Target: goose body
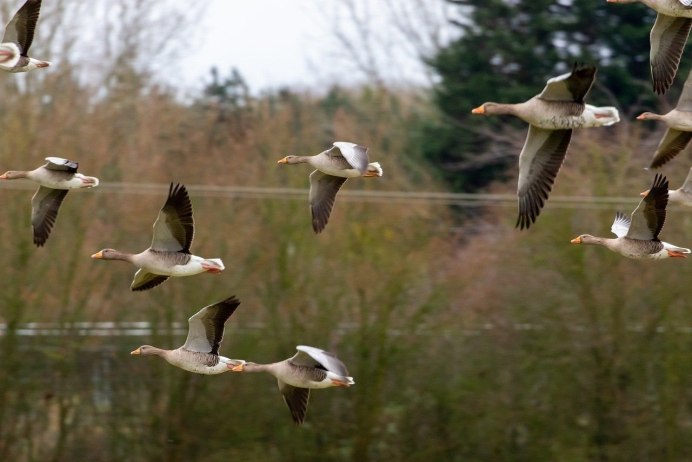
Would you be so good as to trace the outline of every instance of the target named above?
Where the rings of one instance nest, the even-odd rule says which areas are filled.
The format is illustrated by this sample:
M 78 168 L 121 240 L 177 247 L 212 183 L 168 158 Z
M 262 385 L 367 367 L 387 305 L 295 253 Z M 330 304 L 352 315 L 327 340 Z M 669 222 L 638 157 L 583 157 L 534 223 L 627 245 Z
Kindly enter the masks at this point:
M 87 176 L 77 173 L 78 163 L 73 161 L 57 157 L 46 157 L 47 163 L 36 169 L 29 171 L 8 171 L 0 175 L 0 179 L 6 180 L 19 179 L 29 179 L 40 186 L 32 198 L 32 213 L 31 217 L 34 245 L 43 246 L 50 235 L 58 214 L 59 209 L 69 189 L 90 188 L 98 186 L 99 182 L 98 178 Z
M 651 8 L 657 12 L 657 17 L 650 33 L 650 61 L 653 89 L 658 94 L 664 94 L 673 83 L 692 24 L 692 0 L 606 0 L 611 3 L 633 3 L 640 2 Z
M 637 259 L 649 259 L 656 260 L 674 257 L 683 258 L 690 253 L 690 249 L 677 246 L 659 240 L 658 235 L 662 228 L 666 217 L 666 208 L 668 200 L 668 182 L 664 175 L 657 174 L 650 189 L 629 218 L 618 211 L 611 229 L 617 238 L 606 238 L 583 234 L 571 240 L 572 244 L 601 245 L 628 258 Z
M 97 259 L 127 261 L 140 268 L 135 274 L 131 287 L 132 291 L 138 291 L 150 289 L 164 282 L 170 277 L 192 276 L 203 272 L 218 273 L 225 269 L 222 260 L 216 258 L 208 259 L 190 254 L 190 248 L 194 233 L 194 224 L 191 201 L 184 185 L 175 185 L 171 183 L 167 200 L 160 212 L 154 224 L 154 233 L 151 246 L 144 251 L 137 254 L 133 254 L 113 249 L 103 249 L 90 257 Z
M 48 67 L 51 63 L 29 57 L 28 52 L 33 40 L 36 25 L 40 12 L 41 4 L 41 0 L 27 0 L 6 26 L 4 35 L 1 42 L 3 46 L 10 48 L 15 58 L 4 62 L 0 58 L 0 69 L 13 73 L 26 72 L 38 68 Z
M 316 155 L 310 156 L 287 156 L 277 162 L 281 164 L 295 164 L 306 163 L 316 169 L 309 175 L 310 183 L 309 201 L 310 203 L 313 229 L 315 233 L 319 233 L 326 227 L 338 191 L 348 178 L 363 177 L 380 177 L 384 174 L 378 161 L 370 163 L 366 147 L 348 142 L 334 142 L 332 147 Z
M 293 357 L 277 363 L 265 364 L 258 364 L 250 362 L 243 362 L 231 369 L 237 372 L 268 372 L 277 379 L 279 389 L 291 413 L 293 421 L 297 424 L 302 424 L 305 418 L 310 393 L 310 389 L 317 389 L 333 387 L 348 387 L 355 384 L 353 378 L 349 376 L 345 365 L 333 354 L 317 348 L 303 345 L 296 346 L 298 351 Z
M 637 117 L 638 120 L 660 120 L 666 124 L 667 129 L 659 144 L 650 164 L 648 168 L 659 168 L 671 160 L 687 147 L 692 136 L 692 71 L 690 71 L 680 96 L 676 107 L 672 110 L 665 114 L 658 114 L 650 112 L 644 112 Z
M 218 355 L 219 346 L 223 339 L 225 323 L 234 312 L 241 302 L 233 296 L 221 301 L 203 308 L 194 315 L 188 319 L 189 328 L 186 342 L 179 348 L 172 350 L 163 349 L 144 344 L 130 353 L 134 355 L 149 355 L 160 356 L 170 364 L 190 372 L 207 375 L 214 375 L 229 371 L 233 367 L 243 362 Z
M 472 114 L 493 115 L 513 115 L 528 123 L 529 128 L 526 140 L 519 157 L 519 176 L 517 189 L 519 213 L 516 225 L 519 229 L 529 228 L 536 220 L 552 188 L 553 183 L 562 164 L 571 139 L 572 130 L 578 128 L 609 126 L 620 120 L 617 109 L 613 107 L 598 107 L 585 104 L 583 100 L 593 84 L 597 69 L 592 66 L 574 66 L 571 72 L 550 79 L 541 93 L 522 103 L 506 104 L 487 102 L 472 110 Z

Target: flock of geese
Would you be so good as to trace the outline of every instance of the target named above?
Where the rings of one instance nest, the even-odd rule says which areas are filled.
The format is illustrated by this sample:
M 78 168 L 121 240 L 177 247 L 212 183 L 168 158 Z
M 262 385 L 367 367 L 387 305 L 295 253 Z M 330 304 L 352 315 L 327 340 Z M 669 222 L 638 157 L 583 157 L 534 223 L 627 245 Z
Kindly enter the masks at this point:
M 550 79 L 541 93 L 522 103 L 506 104 L 488 102 L 472 110 L 472 114 L 508 114 L 518 117 L 529 124 L 528 134 L 519 158 L 518 198 L 519 212 L 517 228 L 528 228 L 535 222 L 548 197 L 567 151 L 573 130 L 578 128 L 607 127 L 620 121 L 617 108 L 590 106 L 583 101 L 595 81 L 596 67 L 575 65 L 569 73 Z M 226 372 L 268 372 L 274 376 L 294 422 L 301 424 L 305 418 L 311 388 L 350 387 L 354 382 L 343 362 L 329 352 L 300 344 L 295 355 L 285 360 L 269 364 L 258 364 L 219 355 L 225 324 L 241 303 L 234 295 L 226 299 L 203 308 L 189 318 L 188 337 L 181 347 L 170 351 L 144 344 L 130 354 L 160 356 L 172 365 L 191 372 L 210 375 Z M 222 272 L 225 268 L 221 259 L 199 257 L 191 253 L 194 228 L 192 204 L 185 186 L 171 183 L 167 198 L 153 226 L 153 236 L 150 248 L 135 254 L 107 248 L 92 255 L 94 259 L 127 261 L 138 268 L 131 286 L 133 292 L 152 289 L 170 278 Z M 577 244 L 598 244 L 629 258 L 656 259 L 685 256 L 691 250 L 660 241 L 658 236 L 664 224 L 668 200 L 692 206 L 692 167 L 685 183 L 679 190 L 669 191 L 667 178 L 657 173 L 650 188 L 629 218 L 618 211 L 611 229 L 618 238 L 610 239 L 583 234 L 570 242 Z M 277 163 L 289 165 L 305 163 L 311 165 L 309 200 L 314 233 L 322 232 L 328 222 L 337 193 L 348 178 L 383 176 L 380 163 L 369 161 L 367 148 L 351 142 L 335 142 L 332 147 L 314 156 L 286 156 Z M 99 179 L 79 174 L 77 162 L 57 157 L 46 157 L 46 164 L 29 171 L 9 171 L 0 176 L 2 180 L 27 179 L 40 185 L 32 199 L 31 221 L 35 246 L 44 246 L 53 228 L 62 202 L 70 189 L 98 187 Z M 665 93 L 673 82 L 692 21 L 692 0 L 640 0 L 659 13 L 651 32 L 651 66 L 654 92 Z M 41 6 L 41 0 L 27 0 L 7 25 L 0 46 L 0 69 L 14 73 L 47 67 L 51 64 L 28 56 Z M 658 168 L 672 159 L 686 147 L 692 137 L 692 71 L 676 108 L 663 116 L 647 112 L 637 118 L 661 120 L 669 127 L 654 155 L 650 168 Z M 638 0 L 607 0 L 614 3 L 631 3 Z
M 472 114 L 489 115 L 514 115 L 529 124 L 528 134 L 519 157 L 518 197 L 519 213 L 516 226 L 521 229 L 529 228 L 536 220 L 548 198 L 567 151 L 573 130 L 578 128 L 607 127 L 620 121 L 619 114 L 615 107 L 596 107 L 585 103 L 584 99 L 594 83 L 597 67 L 574 64 L 571 72 L 549 79 L 541 93 L 524 102 L 512 104 L 487 102 L 472 110 Z M 629 218 L 617 211 L 611 230 L 618 238 L 610 239 L 583 234 L 570 241 L 575 244 L 592 244 L 601 245 L 628 258 L 641 259 L 657 259 L 686 256 L 691 250 L 660 241 L 658 237 L 665 221 L 668 200 L 692 207 L 692 167 L 684 184 L 677 190 L 669 191 L 667 178 L 659 174 L 655 176 L 652 185 Z M 632 3 L 640 1 L 659 13 L 650 35 L 651 50 L 650 55 L 653 90 L 659 94 L 665 93 L 673 83 L 692 24 L 692 0 L 606 0 L 612 3 Z M 689 73 L 676 108 L 663 115 L 646 112 L 637 117 L 638 120 L 661 120 L 668 126 L 648 168 L 658 168 L 670 161 L 688 145 L 692 135 L 692 72 Z
M 334 387 L 349 387 L 355 383 L 343 362 L 330 352 L 310 346 L 298 345 L 296 354 L 285 360 L 268 364 L 260 364 L 218 355 L 227 321 L 241 303 L 234 295 L 226 299 L 203 308 L 188 319 L 188 335 L 184 345 L 170 351 L 145 344 L 130 353 L 134 355 L 158 355 L 172 365 L 194 373 L 212 375 L 227 372 L 266 372 L 276 377 L 279 389 L 295 423 L 302 424 L 305 418 L 311 389 Z M 190 276 L 202 273 L 221 273 L 225 268 L 221 259 L 199 257 L 190 252 L 195 231 L 192 204 L 185 185 L 171 183 L 167 198 L 154 223 L 152 244 L 142 252 L 132 253 L 106 248 L 92 255 L 93 259 L 126 261 L 138 268 L 131 286 L 132 291 L 142 291 L 154 288 L 172 277 Z M 288 156 L 278 161 L 279 165 L 307 163 L 315 169 L 309 176 L 310 186 L 309 199 L 314 233 L 322 232 L 328 222 L 337 193 L 348 178 L 363 177 L 380 177 L 384 173 L 378 162 L 369 162 L 367 148 L 350 142 L 335 142 L 331 148 L 312 156 Z M 27 179 L 39 185 L 32 199 L 31 220 L 34 244 L 39 247 L 45 245 L 55 224 L 60 207 L 70 189 L 98 187 L 100 179 L 78 173 L 78 162 L 58 157 L 47 157 L 44 165 L 30 171 L 8 171 L 0 176 L 1 180 Z M 41 0 L 27 0 L 7 25 L 0 46 L 0 69 L 11 73 L 25 72 L 49 66 L 49 62 L 28 57 L 41 7 Z

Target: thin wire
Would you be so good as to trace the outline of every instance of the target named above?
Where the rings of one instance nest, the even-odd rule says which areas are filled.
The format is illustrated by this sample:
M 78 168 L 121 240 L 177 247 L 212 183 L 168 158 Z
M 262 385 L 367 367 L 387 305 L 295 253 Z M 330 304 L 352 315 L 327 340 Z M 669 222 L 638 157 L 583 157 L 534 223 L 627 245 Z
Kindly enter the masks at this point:
M 340 190 L 339 201 L 362 202 L 377 202 L 436 205 L 452 205 L 466 207 L 505 206 L 516 207 L 517 197 L 511 194 L 463 193 L 412 191 L 352 190 Z M 255 187 L 200 185 L 185 185 L 192 195 L 206 197 L 240 199 L 271 200 L 307 200 L 309 189 L 299 188 Z M 641 198 L 609 196 L 552 196 L 549 200 L 553 208 L 574 209 L 611 209 L 615 206 L 636 205 Z M 162 195 L 168 188 L 168 183 L 103 182 L 92 191 L 104 194 Z M 20 182 L 0 182 L 0 189 L 15 190 L 33 190 L 36 186 L 32 183 L 24 181 Z

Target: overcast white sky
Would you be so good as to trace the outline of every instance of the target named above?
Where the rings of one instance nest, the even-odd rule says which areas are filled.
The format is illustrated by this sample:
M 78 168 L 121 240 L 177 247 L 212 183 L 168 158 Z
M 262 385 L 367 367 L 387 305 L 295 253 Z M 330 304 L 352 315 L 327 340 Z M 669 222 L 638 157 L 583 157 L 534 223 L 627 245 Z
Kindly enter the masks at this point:
M 356 71 L 356 66 L 349 65 L 332 29 L 336 20 L 341 21 L 339 27 L 354 31 L 351 20 L 339 6 L 339 2 L 330 0 L 207 0 L 208 13 L 199 34 L 199 39 L 204 45 L 201 53 L 193 57 L 189 67 L 184 70 L 184 79 L 192 86 L 209 79 L 209 69 L 215 64 L 223 76 L 228 75 L 232 66 L 236 67 L 245 78 L 253 92 L 269 87 L 287 86 L 298 87 L 321 87 L 335 82 L 350 83 L 363 79 L 363 74 Z M 384 49 L 377 51 L 383 56 L 396 60 L 392 63 L 383 63 L 381 67 L 385 77 L 408 82 L 426 82 L 425 70 L 413 54 L 395 40 L 378 44 Z M 372 0 L 357 3 L 365 6 L 358 12 L 372 22 L 374 34 L 387 37 L 388 17 L 385 0 Z

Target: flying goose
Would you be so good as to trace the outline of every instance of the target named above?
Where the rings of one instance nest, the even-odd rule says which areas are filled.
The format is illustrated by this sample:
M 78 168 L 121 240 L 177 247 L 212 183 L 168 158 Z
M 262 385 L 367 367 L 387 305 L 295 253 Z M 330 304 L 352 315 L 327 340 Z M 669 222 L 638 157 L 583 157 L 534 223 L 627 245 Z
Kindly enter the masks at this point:
M 676 107 L 667 113 L 662 115 L 650 112 L 644 112 L 637 117 L 638 120 L 662 120 L 668 127 L 659 145 L 648 168 L 659 168 L 671 160 L 679 153 L 686 148 L 692 136 L 692 71 L 690 71 L 679 99 Z
M 303 423 L 307 411 L 310 389 L 315 389 L 333 387 L 348 387 L 355 384 L 353 378 L 349 376 L 346 366 L 332 353 L 310 346 L 299 345 L 295 348 L 299 351 L 292 357 L 277 363 L 265 364 L 258 364 L 250 362 L 244 362 L 231 368 L 237 372 L 268 372 L 277 378 L 279 389 L 295 423 L 299 425 Z
M 692 207 L 692 168 L 690 168 L 688 175 L 686 179 L 681 187 L 675 190 L 669 190 L 668 195 L 669 201 L 685 206 Z M 648 190 L 639 194 L 642 196 L 646 196 L 649 192 Z
M 12 49 L 12 53 L 19 59 L 13 59 L 6 62 L 0 61 L 0 69 L 13 73 L 26 72 L 38 68 L 48 67 L 51 63 L 46 61 L 37 60 L 28 56 L 28 52 L 33 40 L 36 24 L 39 16 L 41 5 L 41 0 L 27 0 L 7 25 L 2 40 L 2 46 Z
M 33 231 L 33 243 L 39 247 L 44 245 L 50 234 L 58 215 L 59 209 L 69 189 L 98 187 L 99 182 L 98 178 L 87 176 L 77 173 L 78 163 L 73 161 L 57 157 L 46 157 L 47 164 L 30 171 L 8 171 L 0 175 L 0 179 L 9 180 L 24 178 L 39 184 L 39 188 L 32 198 L 32 209 L 31 220 Z
M 597 107 L 585 104 L 584 99 L 595 79 L 596 66 L 579 66 L 575 64 L 571 72 L 550 79 L 541 93 L 522 103 L 512 104 L 503 104 L 488 102 L 472 110 L 473 114 L 491 115 L 500 114 L 513 115 L 530 124 L 528 134 L 519 158 L 518 199 L 519 213 L 516 225 L 519 229 L 529 228 L 536 220 L 552 188 L 553 183 L 563 162 L 574 128 L 609 126 L 620 121 L 617 109 L 613 107 Z
M 658 236 L 665 222 L 668 197 L 668 182 L 665 176 L 657 174 L 650 189 L 629 218 L 617 211 L 611 230 L 618 237 L 614 239 L 597 237 L 586 234 L 581 235 L 571 240 L 572 244 L 592 244 L 601 245 L 628 258 L 657 260 L 672 257 L 679 257 L 686 258 L 685 254 L 690 254 L 690 249 L 675 246 L 659 240 Z
M 206 259 L 190 254 L 190 248 L 194 233 L 194 224 L 192 206 L 185 186 L 179 184 L 175 186 L 171 183 L 167 200 L 161 210 L 153 226 L 153 239 L 150 247 L 139 254 L 132 254 L 112 249 L 103 249 L 90 257 L 96 259 L 128 261 L 140 268 L 135 274 L 131 287 L 131 291 L 140 291 L 150 289 L 166 281 L 169 277 L 190 276 L 204 272 L 219 273 L 225 269 L 221 259 Z
M 657 17 L 650 33 L 650 61 L 653 89 L 658 94 L 664 94 L 673 83 L 679 64 L 692 24 L 692 0 L 606 0 L 611 3 L 634 3 L 639 2 L 643 3 L 657 12 Z
M 131 355 L 149 355 L 160 356 L 172 365 L 193 373 L 212 375 L 229 371 L 233 367 L 244 362 L 223 357 L 218 354 L 220 344 L 223 339 L 225 323 L 241 303 L 234 295 L 224 300 L 203 308 L 188 319 L 189 328 L 187 338 L 184 344 L 179 348 L 172 350 L 161 349 L 150 345 L 143 345 L 131 352 Z
M 384 174 L 379 162 L 369 163 L 368 148 L 349 142 L 334 142 L 332 147 L 314 156 L 301 156 L 289 155 L 278 161 L 279 164 L 292 164 L 307 163 L 316 169 L 309 175 L 310 183 L 309 199 L 312 218 L 312 226 L 315 233 L 320 233 L 326 226 L 338 191 L 347 179 L 361 176 L 366 177 L 380 177 Z

